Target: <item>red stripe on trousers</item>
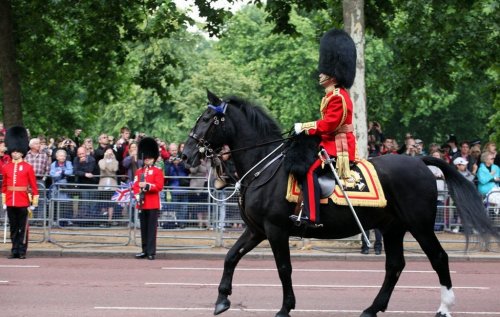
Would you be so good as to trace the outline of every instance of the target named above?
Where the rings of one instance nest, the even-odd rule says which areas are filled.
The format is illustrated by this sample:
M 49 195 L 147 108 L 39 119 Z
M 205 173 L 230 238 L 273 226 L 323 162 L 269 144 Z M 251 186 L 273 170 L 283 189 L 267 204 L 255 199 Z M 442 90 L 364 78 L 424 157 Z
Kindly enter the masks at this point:
M 308 203 L 309 217 L 312 222 L 316 222 L 316 214 L 317 216 L 316 204 L 314 178 L 313 180 L 314 175 L 314 171 L 321 165 L 322 161 L 318 158 L 311 166 L 308 171 L 306 177 L 307 185 L 307 189 L 308 189 L 306 194 L 308 195 Z

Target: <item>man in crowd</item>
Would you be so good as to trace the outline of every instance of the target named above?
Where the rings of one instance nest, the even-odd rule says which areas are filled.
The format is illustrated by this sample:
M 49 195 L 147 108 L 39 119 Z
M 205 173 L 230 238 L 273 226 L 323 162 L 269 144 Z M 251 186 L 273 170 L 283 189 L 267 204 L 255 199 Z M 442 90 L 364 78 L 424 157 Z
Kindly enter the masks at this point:
M 87 154 L 86 148 L 82 146 L 77 149 L 77 157 L 75 157 L 73 164 L 73 169 L 77 184 L 78 183 L 83 185 L 79 187 L 81 195 L 80 199 L 84 201 L 81 204 L 81 208 L 80 212 L 83 212 L 81 216 L 86 217 L 91 216 L 92 209 L 93 203 L 89 200 L 93 199 L 92 192 L 96 189 L 93 185 L 97 184 L 95 176 L 97 173 L 97 165 L 95 160 L 93 156 Z
M 116 142 L 114 146 L 115 153 L 116 157 L 119 162 L 119 168 L 118 175 L 127 175 L 127 170 L 123 167 L 122 162 L 124 158 L 128 156 L 128 152 L 130 143 L 130 129 L 127 127 L 122 127 L 120 131 L 120 137 Z M 126 176 L 125 178 L 121 178 L 120 181 L 126 181 Z
M 394 142 L 393 138 L 386 138 L 383 142 L 380 154 L 382 155 L 391 154 L 398 154 L 394 146 Z
M 447 145 L 449 145 L 450 148 L 449 153 L 450 157 L 453 157 L 457 152 L 458 154 L 457 140 L 456 136 L 454 134 L 450 134 L 448 140 L 446 141 Z
M 98 162 L 102 159 L 104 158 L 104 153 L 105 153 L 107 149 L 112 148 L 112 147 L 109 143 L 108 135 L 105 133 L 101 133 L 98 139 L 98 145 L 96 149 L 94 151 L 94 158 L 96 162 Z
M 426 156 L 427 154 L 424 148 L 424 144 L 422 140 L 420 139 L 415 139 L 416 155 L 414 156 Z
M 44 152 L 40 152 L 41 144 L 40 139 L 36 138 L 32 138 L 29 142 L 29 146 L 30 150 L 28 152 L 25 157 L 25 161 L 33 166 L 34 171 L 37 179 L 45 181 L 47 175 L 49 174 L 51 161 L 49 156 Z
M 404 153 L 402 154 L 406 155 L 411 156 L 416 156 L 417 152 L 417 148 L 416 146 L 415 139 L 412 137 L 410 137 L 405 140 L 406 149 Z
M 39 197 L 35 174 L 33 168 L 30 164 L 23 160 L 23 156 L 28 152 L 28 135 L 25 128 L 16 126 L 11 128 L 7 132 L 6 139 L 8 150 L 12 158 L 12 161 L 3 166 L 2 172 L 3 176 L 2 191 L 2 198 L 3 208 L 7 210 L 10 226 L 10 236 L 12 244 L 11 253 L 9 258 L 14 258 L 25 259 L 28 245 L 29 227 L 28 219 L 30 206 L 37 207 Z

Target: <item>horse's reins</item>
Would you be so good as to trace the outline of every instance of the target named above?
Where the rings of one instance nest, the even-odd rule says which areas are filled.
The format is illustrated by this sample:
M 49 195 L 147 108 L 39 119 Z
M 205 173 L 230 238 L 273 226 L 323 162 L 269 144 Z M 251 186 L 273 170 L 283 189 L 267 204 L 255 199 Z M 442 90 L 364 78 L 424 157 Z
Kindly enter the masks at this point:
M 232 197 L 241 188 L 241 184 L 244 179 L 258 166 L 266 160 L 282 147 L 286 143 L 282 143 L 266 156 L 257 163 L 251 168 L 235 183 L 234 190 L 227 198 L 221 199 L 215 198 L 212 194 L 210 190 L 210 182 L 208 182 L 207 189 L 209 194 L 211 198 L 217 201 L 226 201 Z M 283 153 L 280 154 L 267 163 L 262 169 L 255 174 L 256 177 L 260 175 L 264 170 L 277 160 L 283 156 Z M 211 176 L 212 168 L 209 172 L 208 179 L 210 180 Z M 271 178 L 275 175 L 273 174 Z
M 278 139 L 262 143 L 257 144 L 252 146 L 242 147 L 244 148 L 239 148 L 232 150 L 227 151 L 219 153 L 217 156 L 219 156 L 219 157 L 223 155 L 250 149 L 252 149 L 256 148 L 275 143 L 289 140 L 295 137 L 293 136 L 289 136 L 289 137 Z M 281 135 L 285 135 L 290 133 L 290 131 L 289 131 L 281 134 Z

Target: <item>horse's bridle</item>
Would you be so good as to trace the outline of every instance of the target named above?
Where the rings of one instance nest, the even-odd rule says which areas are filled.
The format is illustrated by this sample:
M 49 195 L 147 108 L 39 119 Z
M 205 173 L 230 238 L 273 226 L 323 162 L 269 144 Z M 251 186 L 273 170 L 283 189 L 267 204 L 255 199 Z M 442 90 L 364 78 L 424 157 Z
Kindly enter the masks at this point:
M 223 128 L 224 127 L 225 119 L 225 113 L 228 105 L 229 104 L 223 101 L 219 106 L 214 106 L 208 103 L 208 107 L 215 110 L 215 115 L 213 116 L 212 121 L 205 134 L 203 137 L 199 137 L 197 134 L 192 131 L 190 132 L 189 137 L 193 139 L 197 142 L 198 152 L 208 158 L 213 158 L 215 151 L 207 140 L 207 134 L 213 134 L 213 125 L 217 126 L 222 123 Z M 199 117 L 195 125 L 197 126 L 201 116 Z

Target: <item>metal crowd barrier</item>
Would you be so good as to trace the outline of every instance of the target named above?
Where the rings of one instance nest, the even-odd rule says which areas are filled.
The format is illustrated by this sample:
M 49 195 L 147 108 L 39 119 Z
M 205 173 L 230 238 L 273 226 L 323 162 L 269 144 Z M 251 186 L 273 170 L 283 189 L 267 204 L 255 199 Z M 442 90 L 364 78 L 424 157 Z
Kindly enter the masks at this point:
M 112 200 L 114 193 L 125 195 L 129 190 L 119 186 L 104 186 L 70 183 L 56 184 L 52 185 L 49 191 L 50 199 L 48 221 L 48 241 L 63 246 L 84 246 L 100 245 L 105 246 L 128 245 L 131 240 L 131 222 L 132 208 L 130 202 Z

